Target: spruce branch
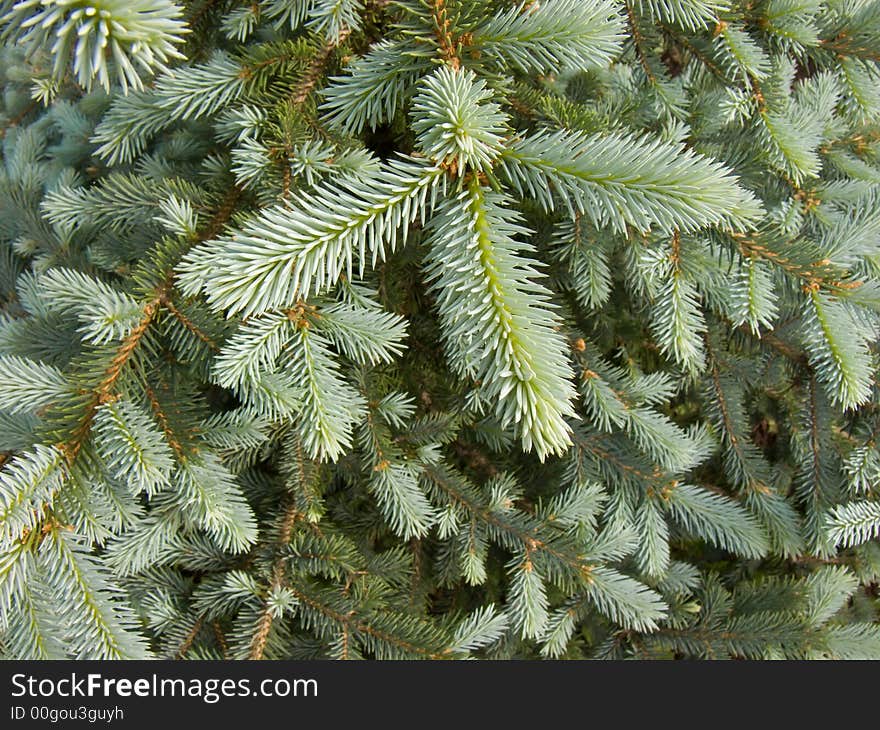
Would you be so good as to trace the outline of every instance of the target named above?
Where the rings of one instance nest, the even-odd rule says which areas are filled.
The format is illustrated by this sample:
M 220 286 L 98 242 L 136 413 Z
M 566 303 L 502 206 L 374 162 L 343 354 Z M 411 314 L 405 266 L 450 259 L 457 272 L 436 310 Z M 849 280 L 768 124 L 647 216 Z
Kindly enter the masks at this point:
M 349 182 L 345 187 L 330 183 L 312 193 L 303 193 L 295 206 L 282 204 L 262 211 L 238 231 L 197 247 L 185 257 L 179 269 L 179 279 L 185 292 L 196 293 L 203 288 L 213 307 L 247 315 L 292 306 L 299 298 L 332 286 L 344 274 L 351 278 L 356 255 L 361 271 L 370 259 L 373 264 L 405 241 L 409 224 L 418 216 L 423 217 L 442 183 L 443 168 L 412 159 L 401 159 L 385 163 L 377 176 Z
M 688 232 L 712 225 L 746 229 L 760 214 L 760 206 L 753 194 L 741 188 L 723 165 L 667 143 L 615 134 L 595 135 L 560 130 L 539 132 L 515 141 L 500 154 L 501 172 L 518 194 L 536 199 L 549 211 L 555 208 L 555 193 L 573 217 L 576 212 L 586 215 L 598 227 L 610 226 L 621 233 L 628 224 L 644 231 L 655 228 Z
M 570 444 L 570 429 L 564 419 L 575 414 L 570 404 L 574 394 L 562 339 L 556 332 L 557 323 L 545 289 L 539 282 L 533 262 L 517 255 L 528 248 L 513 237 L 525 233 L 513 212 L 504 209 L 506 198 L 484 190 L 474 177 L 460 195 L 441 204 L 430 225 L 430 253 L 428 275 L 438 296 L 438 305 L 450 358 L 456 370 L 476 380 L 504 425 L 513 424 L 526 450 L 535 449 L 540 457 L 563 451 Z

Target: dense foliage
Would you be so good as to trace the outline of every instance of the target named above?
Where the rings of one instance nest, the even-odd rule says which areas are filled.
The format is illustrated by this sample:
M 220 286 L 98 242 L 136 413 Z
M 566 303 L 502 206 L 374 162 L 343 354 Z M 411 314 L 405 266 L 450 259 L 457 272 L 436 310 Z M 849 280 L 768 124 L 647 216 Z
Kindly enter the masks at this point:
M 876 382 L 880 293 L 880 0 L 63 0 L 0 0 L 0 135 L 0 645 L 3 657 L 368 658 L 761 658 L 880 657 L 880 388 Z

